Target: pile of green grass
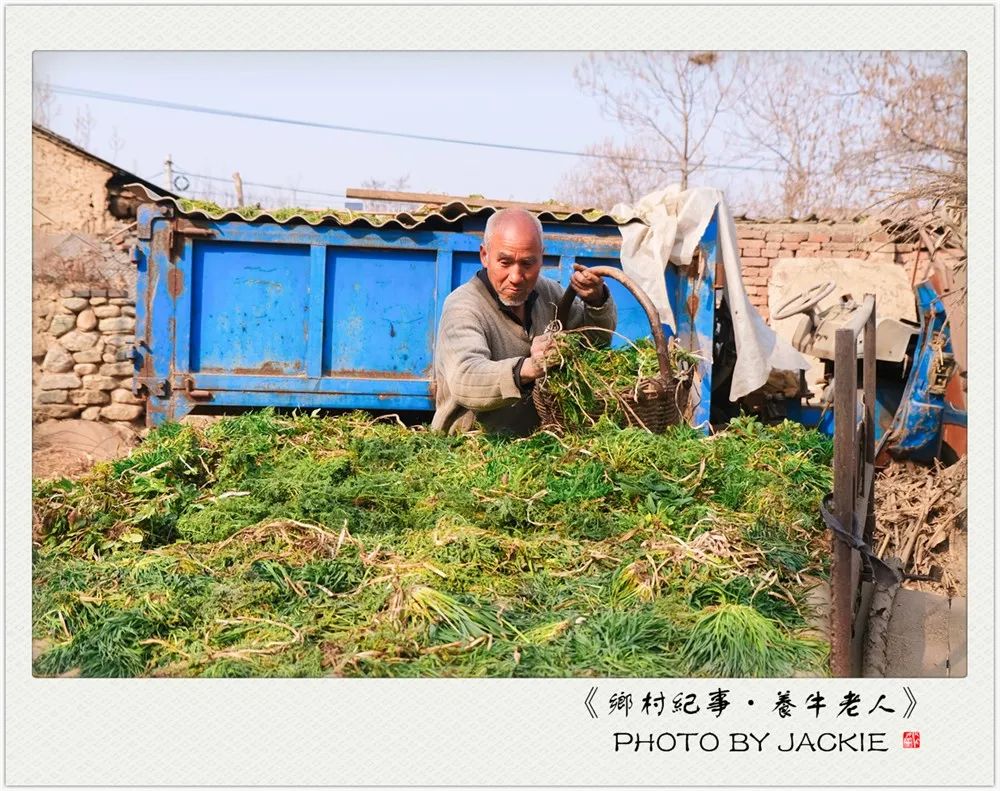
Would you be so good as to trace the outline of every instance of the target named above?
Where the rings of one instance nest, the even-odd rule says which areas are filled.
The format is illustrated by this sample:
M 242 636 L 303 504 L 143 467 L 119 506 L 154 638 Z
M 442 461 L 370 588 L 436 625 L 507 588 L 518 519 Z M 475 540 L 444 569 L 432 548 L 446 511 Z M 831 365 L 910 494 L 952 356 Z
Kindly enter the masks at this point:
M 618 349 L 595 347 L 581 331 L 557 332 L 553 337 L 555 348 L 551 365 L 537 385 L 553 398 L 562 416 L 561 426 L 575 430 L 592 428 L 604 416 L 623 426 L 627 424 L 625 409 L 621 403 L 623 395 L 633 394 L 641 380 L 661 377 L 655 344 L 650 339 L 643 339 Z M 676 345 L 670 345 L 671 373 L 675 379 L 685 379 L 700 359 Z
M 784 675 L 791 672 L 824 673 L 826 647 L 808 634 L 805 595 L 812 578 L 825 576 L 826 543 L 816 504 L 830 485 L 830 442 L 794 423 L 768 427 L 744 418 L 712 438 L 681 426 L 659 436 L 602 422 L 588 430 L 557 437 L 545 432 L 520 440 L 474 434 L 453 438 L 358 414 L 332 418 L 261 411 L 221 420 L 205 428 L 168 424 L 154 431 L 128 458 L 99 464 L 78 480 L 36 480 L 34 511 L 44 537 L 33 553 L 33 633 L 45 648 L 34 663 L 37 674 L 75 672 L 88 676 L 577 676 Z

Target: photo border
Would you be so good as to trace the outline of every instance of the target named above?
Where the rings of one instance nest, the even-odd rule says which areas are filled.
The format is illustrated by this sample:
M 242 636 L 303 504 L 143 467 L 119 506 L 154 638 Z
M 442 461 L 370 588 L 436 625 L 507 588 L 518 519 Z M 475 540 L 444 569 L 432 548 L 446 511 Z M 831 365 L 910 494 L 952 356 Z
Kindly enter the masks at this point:
M 995 247 L 994 5 L 958 6 L 565 6 L 561 5 L 315 6 L 6 6 L 5 80 L 5 508 L 5 781 L 12 785 L 521 785 L 709 785 L 803 784 L 819 780 L 828 784 L 903 785 L 985 784 L 994 783 L 995 607 L 994 473 Z M 969 301 L 970 411 L 968 677 L 907 681 L 920 703 L 914 721 L 923 734 L 923 749 L 877 755 L 716 755 L 613 752 L 613 721 L 589 718 L 583 702 L 594 683 L 604 690 L 658 688 L 707 694 L 719 681 L 670 679 L 454 680 L 330 679 L 306 680 L 34 679 L 31 674 L 31 479 L 25 456 L 31 444 L 31 312 L 31 54 L 38 49 L 245 49 L 486 49 L 541 50 L 682 49 L 950 49 L 968 52 L 969 95 Z M 869 694 L 903 685 L 903 679 L 725 680 L 739 695 L 774 697 L 778 686 L 806 694 L 812 687 Z M 763 729 L 764 708 L 754 716 L 728 712 L 725 729 Z

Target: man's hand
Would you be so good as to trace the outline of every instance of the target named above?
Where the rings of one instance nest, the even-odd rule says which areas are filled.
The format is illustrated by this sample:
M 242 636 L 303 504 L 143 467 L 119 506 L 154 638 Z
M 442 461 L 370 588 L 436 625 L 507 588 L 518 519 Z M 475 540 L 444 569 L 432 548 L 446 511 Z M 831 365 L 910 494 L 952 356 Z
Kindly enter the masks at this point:
M 551 366 L 558 358 L 551 334 L 542 334 L 537 336 L 532 340 L 530 356 L 526 358 L 521 368 L 520 375 L 522 382 L 534 381 L 542 375 L 547 367 Z
M 596 307 L 604 303 L 606 296 L 605 287 L 602 277 L 593 273 L 587 268 L 579 264 L 574 264 L 570 284 L 578 296 L 587 304 Z

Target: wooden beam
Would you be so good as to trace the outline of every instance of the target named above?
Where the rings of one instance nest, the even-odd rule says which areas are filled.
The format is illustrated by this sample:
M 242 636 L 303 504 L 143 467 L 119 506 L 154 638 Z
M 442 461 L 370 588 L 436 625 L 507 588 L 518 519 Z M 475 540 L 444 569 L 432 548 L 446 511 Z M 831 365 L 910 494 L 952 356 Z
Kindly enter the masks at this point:
M 365 189 L 361 188 L 347 188 L 345 197 L 352 199 L 443 205 L 456 202 L 461 203 L 471 208 L 493 207 L 498 208 L 520 208 L 533 212 L 574 213 L 584 213 L 594 209 L 575 207 L 557 203 L 547 204 L 523 202 L 464 196 L 454 196 L 443 194 L 402 192 L 398 191 Z
M 859 449 L 857 431 L 857 332 L 849 327 L 836 329 L 835 336 L 834 390 L 834 514 L 847 531 L 853 532 L 856 491 L 856 475 Z M 834 677 L 849 677 L 853 675 L 850 651 L 854 616 L 855 589 L 853 585 L 853 563 L 855 552 L 846 542 L 832 534 L 832 556 L 830 574 L 831 596 L 831 672 Z

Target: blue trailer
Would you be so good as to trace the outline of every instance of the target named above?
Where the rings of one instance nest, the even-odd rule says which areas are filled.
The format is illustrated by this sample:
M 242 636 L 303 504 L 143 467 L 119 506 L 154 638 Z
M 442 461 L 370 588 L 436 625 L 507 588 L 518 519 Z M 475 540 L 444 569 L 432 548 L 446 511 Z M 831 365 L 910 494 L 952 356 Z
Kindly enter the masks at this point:
M 196 407 L 286 407 L 425 412 L 433 412 L 433 359 L 437 328 L 446 296 L 480 269 L 479 249 L 487 217 L 496 209 L 453 202 L 429 213 L 385 215 L 328 214 L 318 219 L 262 213 L 250 220 L 233 211 L 216 215 L 185 209 L 174 199 L 143 192 L 146 202 L 138 210 L 138 245 L 133 254 L 138 270 L 134 390 L 147 399 L 147 424 L 179 419 Z M 717 287 L 717 217 L 712 217 L 690 267 L 668 266 L 663 277 L 677 326 L 663 331 L 701 359 L 694 373 L 685 420 L 704 429 L 753 406 L 752 399 L 729 404 L 727 375 L 732 371 L 735 346 L 726 306 Z M 918 290 L 923 329 L 911 342 L 908 358 L 916 361 L 901 378 L 895 374 L 879 380 L 877 438 L 891 434 L 890 451 L 918 459 L 940 454 L 943 424 L 962 423 L 965 412 L 944 409 L 943 382 L 951 374 L 938 363 L 949 358 L 948 329 L 930 286 Z M 567 286 L 574 263 L 621 268 L 619 222 L 606 213 L 563 214 L 540 212 L 545 235 L 543 274 Z M 650 336 L 646 315 L 634 297 L 617 282 L 608 282 L 620 313 L 615 346 Z M 768 397 L 762 417 L 789 417 L 833 434 L 834 415 L 829 408 L 807 406 L 801 398 Z
M 151 196 L 138 212 L 138 244 L 133 254 L 138 273 L 134 387 L 147 398 L 147 424 L 179 419 L 199 405 L 219 407 L 295 407 L 389 411 L 433 411 L 433 356 L 438 324 L 447 295 L 480 268 L 479 250 L 486 219 L 495 210 L 454 203 L 424 215 L 399 214 L 389 218 L 330 214 L 313 223 L 302 217 L 277 218 L 266 213 L 249 220 L 234 212 L 217 215 L 182 208 L 174 199 Z M 711 408 L 713 327 L 715 318 L 716 221 L 705 232 L 696 261 L 682 271 L 670 264 L 664 276 L 678 327 L 673 333 L 683 347 L 702 356 L 689 400 L 688 421 L 707 428 Z M 545 235 L 543 274 L 567 286 L 574 263 L 621 267 L 619 225 L 610 215 L 540 213 Z M 648 336 L 651 330 L 641 306 L 619 283 L 608 282 L 619 309 L 618 344 Z

